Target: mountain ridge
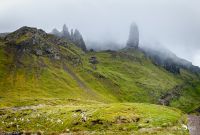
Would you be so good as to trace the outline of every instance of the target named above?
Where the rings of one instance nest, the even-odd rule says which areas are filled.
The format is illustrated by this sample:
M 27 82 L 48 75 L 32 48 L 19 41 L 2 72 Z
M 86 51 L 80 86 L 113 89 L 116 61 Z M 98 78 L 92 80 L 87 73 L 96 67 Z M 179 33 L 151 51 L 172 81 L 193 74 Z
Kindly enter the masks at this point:
M 49 129 L 43 129 L 46 132 L 53 132 L 52 129 L 59 133 L 66 132 L 66 126 L 74 132 L 87 130 L 98 131 L 98 128 L 103 129 L 120 132 L 124 131 L 126 134 L 133 130 L 137 133 L 140 133 L 140 128 L 150 130 L 151 127 L 155 128 L 151 134 L 161 134 L 166 132 L 166 127 L 169 127 L 169 133 L 180 133 L 183 129 L 180 124 L 186 124 L 185 113 L 197 112 L 200 105 L 199 99 L 200 95 L 199 75 L 192 72 L 186 68 L 180 67 L 179 74 L 171 72 L 161 65 L 155 64 L 142 50 L 134 48 L 126 48 L 115 51 L 110 50 L 104 51 L 84 51 L 76 45 L 67 40 L 34 28 L 27 27 L 23 27 L 9 34 L 0 41 L 0 99 L 1 103 L 0 106 L 3 110 L 1 120 L 7 124 L 0 123 L 3 131 L 10 131 L 17 128 L 16 124 L 20 125 L 20 131 L 25 130 L 33 129 L 37 131 L 42 129 L 36 123 L 46 124 Z M 32 127 L 20 120 L 14 122 L 15 117 L 30 119 L 33 125 Z M 59 118 L 54 121 L 59 124 L 55 126 L 48 120 L 43 123 L 42 121 L 47 115 L 49 119 Z M 13 112 L 12 107 L 24 107 L 28 106 L 26 109 Z M 152 118 L 145 113 L 148 109 L 152 112 Z M 161 99 L 169 107 L 151 104 L 162 104 Z M 32 106 L 41 106 L 37 108 L 38 114 L 36 114 Z M 165 115 L 159 114 L 160 108 Z M 173 127 L 181 129 L 175 131 Z M 69 117 L 77 114 L 77 117 Z M 38 116 L 35 119 L 31 116 Z M 155 129 L 161 127 L 158 131 Z M 16 114 L 20 112 L 19 116 Z M 57 113 L 51 113 L 52 111 Z M 62 126 L 61 122 L 64 122 Z M 183 132 L 187 134 L 185 130 Z

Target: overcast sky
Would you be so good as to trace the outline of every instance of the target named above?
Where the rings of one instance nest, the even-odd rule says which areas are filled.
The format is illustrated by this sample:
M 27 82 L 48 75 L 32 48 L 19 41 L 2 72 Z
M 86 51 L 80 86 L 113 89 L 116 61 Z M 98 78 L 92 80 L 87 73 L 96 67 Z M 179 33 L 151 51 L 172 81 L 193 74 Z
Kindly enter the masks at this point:
M 114 41 L 120 43 L 125 43 L 127 39 L 130 25 L 132 21 L 136 22 L 139 27 L 140 35 L 140 43 L 143 44 L 158 42 L 172 51 L 178 56 L 193 62 L 194 65 L 200 66 L 200 0 L 0 0 L 0 32 L 10 32 L 24 25 L 41 28 L 48 32 L 55 28 L 61 29 L 64 23 L 70 28 L 77 28 L 82 34 L 85 40 L 100 41 Z

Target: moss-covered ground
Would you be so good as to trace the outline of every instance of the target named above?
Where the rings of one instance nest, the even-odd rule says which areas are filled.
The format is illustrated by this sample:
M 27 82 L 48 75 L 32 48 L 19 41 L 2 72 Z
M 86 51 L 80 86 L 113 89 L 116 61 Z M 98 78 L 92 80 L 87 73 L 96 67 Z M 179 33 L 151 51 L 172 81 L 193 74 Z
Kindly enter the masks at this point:
M 18 54 L 12 50 L 6 50 L 5 44 L 2 40 L 0 43 L 0 131 L 10 132 L 15 131 L 19 131 L 49 134 L 71 133 L 84 134 L 157 134 L 163 135 L 174 134 L 188 134 L 188 131 L 184 129 L 183 125 L 187 123 L 185 113 L 190 112 L 200 107 L 200 89 L 198 76 L 183 69 L 180 74 L 172 74 L 161 67 L 154 65 L 140 50 L 121 50 L 116 52 L 112 51 L 90 52 L 85 53 L 73 45 L 67 47 L 61 46 L 60 49 L 63 59 L 59 60 L 53 60 L 45 56 L 37 56 L 30 53 Z M 183 89 L 178 97 L 174 99 L 170 102 L 170 106 L 175 107 L 180 109 L 156 105 L 161 97 L 166 93 L 175 87 L 184 85 Z M 89 57 L 96 57 L 99 63 L 95 64 L 89 63 Z M 24 36 L 22 39 L 25 40 Z
M 174 134 L 187 135 L 188 131 L 182 126 L 187 123 L 186 116 L 180 110 L 173 108 L 150 104 L 136 103 L 121 103 L 103 104 L 99 102 L 90 101 L 72 100 L 67 100 L 49 102 L 48 104 L 42 104 L 35 106 L 30 106 L 15 108 L 6 108 L 0 110 L 1 115 L 0 120 L 1 120 L 0 127 L 1 127 L 0 131 L 10 132 L 14 131 L 30 133 L 37 133 L 39 132 L 45 134 L 75 133 L 80 134 L 86 133 L 87 134 L 141 134 Z

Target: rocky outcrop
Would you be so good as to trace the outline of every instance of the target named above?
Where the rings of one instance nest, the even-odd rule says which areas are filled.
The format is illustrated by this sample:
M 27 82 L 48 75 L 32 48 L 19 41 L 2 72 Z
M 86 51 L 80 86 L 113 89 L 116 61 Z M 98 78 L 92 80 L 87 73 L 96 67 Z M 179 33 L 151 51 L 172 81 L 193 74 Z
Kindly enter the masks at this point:
M 67 41 L 59 37 L 57 37 L 53 35 L 48 34 L 44 31 L 40 29 L 28 27 L 25 26 L 7 35 L 4 39 L 4 41 L 7 45 L 7 49 L 10 53 L 10 51 L 18 57 L 22 57 L 25 55 L 30 55 L 28 56 L 35 55 L 39 57 L 47 57 L 51 59 L 52 60 L 66 60 L 72 64 L 75 65 L 81 64 L 80 56 L 72 53 L 71 52 L 69 45 Z M 64 46 L 65 48 L 65 53 L 64 53 L 61 51 Z M 56 30 L 53 31 L 56 32 Z
M 138 48 L 139 44 L 139 33 L 138 26 L 134 23 L 132 23 L 130 27 L 129 38 L 127 42 L 127 43 L 126 47 L 129 48 Z
M 180 86 L 176 86 L 170 90 L 162 96 L 161 97 L 158 102 L 159 104 L 168 106 L 170 104 L 170 100 L 171 102 L 172 100 L 180 97 L 180 94 L 184 87 L 183 85 L 178 85 Z
M 164 59 L 163 59 L 157 55 L 151 55 L 149 56 L 148 56 L 152 61 L 155 65 L 160 66 L 161 66 L 168 71 L 174 74 L 180 74 L 180 67 L 177 63 L 173 61 L 174 60 L 170 58 Z
M 95 56 L 91 56 L 89 59 L 89 63 L 94 64 L 98 64 L 99 63 L 96 57 Z
M 41 36 L 39 37 L 44 37 L 48 35 L 43 30 L 35 28 L 32 28 L 25 26 L 23 27 L 22 27 L 19 29 L 9 34 L 5 37 L 5 40 L 10 43 L 13 42 L 17 43 L 17 44 L 28 39 L 30 39 L 33 41 L 30 43 L 35 44 L 36 44 L 36 41 L 39 41 L 38 37 Z
M 167 62 L 165 62 L 163 67 L 168 71 L 175 74 L 180 74 L 180 68 L 177 64 L 173 62 L 169 59 L 167 60 L 165 61 Z
M 78 47 L 82 49 L 84 51 L 88 50 L 86 48 L 86 46 L 82 36 L 80 32 L 76 29 L 74 31 L 72 28 L 70 33 L 66 25 L 64 23 L 63 27 L 63 29 L 60 33 L 57 29 L 53 29 L 53 30 L 54 31 L 50 32 L 58 37 L 61 37 L 73 43 Z
M 47 56 L 54 59 L 58 59 L 59 49 L 58 47 L 52 45 L 52 43 L 56 45 L 58 40 L 51 40 L 57 37 L 51 37 L 44 31 L 40 29 L 35 28 L 31 28 L 25 26 L 21 28 L 12 33 L 8 34 L 5 38 L 6 44 L 7 44 L 9 49 L 13 48 L 19 54 L 17 55 L 30 54 L 34 54 L 37 56 Z M 63 44 L 67 44 L 65 43 L 63 42 Z M 54 41 L 56 42 L 53 42 Z

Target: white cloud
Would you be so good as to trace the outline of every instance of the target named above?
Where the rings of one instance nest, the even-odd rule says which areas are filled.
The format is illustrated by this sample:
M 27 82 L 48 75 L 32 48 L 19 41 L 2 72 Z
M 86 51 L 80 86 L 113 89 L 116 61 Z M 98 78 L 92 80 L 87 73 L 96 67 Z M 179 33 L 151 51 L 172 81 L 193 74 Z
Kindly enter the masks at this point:
M 24 25 L 38 27 L 50 32 L 54 27 L 61 28 L 65 22 L 69 27 L 77 28 L 81 31 L 85 39 L 102 41 L 103 40 L 114 40 L 118 42 L 126 42 L 130 24 L 133 20 L 139 25 L 140 34 L 141 38 L 141 42 L 155 39 L 180 56 L 187 59 L 200 66 L 199 62 L 195 62 L 198 58 L 196 50 L 200 49 L 200 41 L 199 37 L 200 33 L 200 7 L 199 9 L 200 1 L 198 0 L 127 0 L 0 0 L 0 32 L 12 31 Z
M 192 63 L 195 65 L 196 65 L 200 66 L 200 51 L 199 49 L 198 53 L 196 53 L 193 57 Z

